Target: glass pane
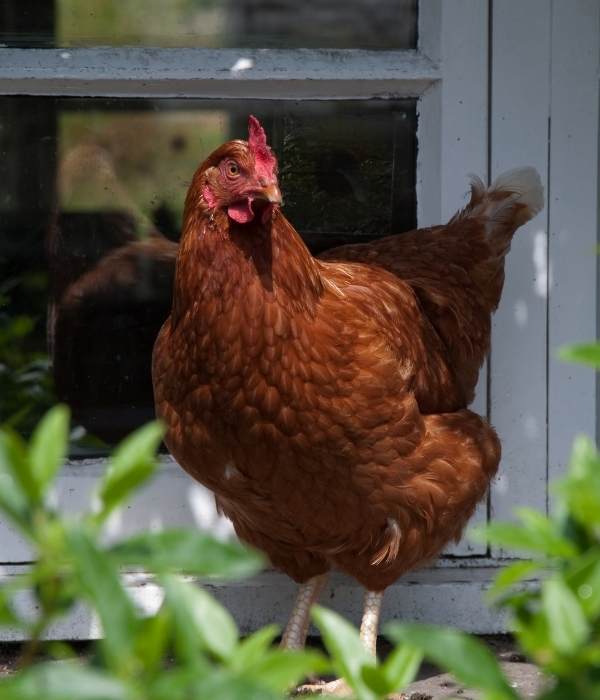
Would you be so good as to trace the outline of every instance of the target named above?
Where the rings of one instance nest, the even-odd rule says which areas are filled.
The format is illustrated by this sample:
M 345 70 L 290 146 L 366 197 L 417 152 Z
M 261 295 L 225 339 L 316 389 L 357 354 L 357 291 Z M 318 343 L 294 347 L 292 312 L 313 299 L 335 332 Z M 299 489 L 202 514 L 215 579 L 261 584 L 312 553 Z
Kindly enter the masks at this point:
M 22 46 L 56 46 L 129 45 L 173 47 L 215 47 L 334 48 L 403 49 L 416 48 L 417 26 L 417 0 L 302 0 L 172 0 L 166 4 L 163 0 L 103 0 L 99 2 L 86 2 L 79 0 L 4 0 L 0 9 L 0 42 Z
M 415 227 L 415 205 L 416 101 L 269 102 L 180 100 L 137 100 L 7 97 L 0 99 L 0 315 L 0 422 L 8 420 L 26 434 L 46 407 L 59 399 L 70 404 L 82 438 L 73 454 L 91 454 L 116 441 L 153 415 L 150 363 L 153 340 L 170 310 L 172 281 L 184 199 L 193 171 L 216 146 L 231 138 L 245 138 L 248 112 L 256 114 L 262 121 L 280 161 L 280 182 L 285 201 L 284 212 L 315 252 L 349 241 L 367 240 Z

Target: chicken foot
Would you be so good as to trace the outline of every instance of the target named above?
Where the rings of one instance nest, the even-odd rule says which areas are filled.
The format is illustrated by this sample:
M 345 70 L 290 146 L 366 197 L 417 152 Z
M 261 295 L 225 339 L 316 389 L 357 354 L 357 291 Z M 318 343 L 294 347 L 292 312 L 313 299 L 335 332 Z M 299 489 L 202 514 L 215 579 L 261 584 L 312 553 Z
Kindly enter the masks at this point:
M 372 656 L 376 657 L 376 647 L 380 613 L 384 592 L 367 591 L 365 595 L 363 612 L 360 629 L 360 638 L 365 648 Z M 321 695 L 339 697 L 348 697 L 353 694 L 351 689 L 343 678 L 325 683 L 303 685 L 296 690 L 296 695 Z
M 308 631 L 310 620 L 310 613 L 312 606 L 317 600 L 328 578 L 328 574 L 326 573 L 311 578 L 300 586 L 293 609 L 283 635 L 281 643 L 281 647 L 288 650 L 304 648 Z

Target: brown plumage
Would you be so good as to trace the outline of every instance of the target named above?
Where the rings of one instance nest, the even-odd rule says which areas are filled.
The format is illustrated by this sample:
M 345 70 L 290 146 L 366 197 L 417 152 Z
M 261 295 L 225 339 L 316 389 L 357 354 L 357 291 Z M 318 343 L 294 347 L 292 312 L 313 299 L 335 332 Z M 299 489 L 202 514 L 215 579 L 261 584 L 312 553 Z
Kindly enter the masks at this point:
M 267 553 L 274 565 L 301 583 L 334 567 L 348 572 L 370 590 L 381 591 L 404 572 L 436 556 L 449 540 L 458 538 L 498 466 L 501 445 L 487 422 L 467 409 L 490 339 L 490 315 L 499 303 L 505 257 L 514 230 L 542 208 L 541 186 L 535 170 L 523 169 L 509 173 L 490 189 L 475 179 L 470 203 L 446 225 L 332 250 L 315 260 L 279 208 L 275 162 L 265 165 L 270 152 L 256 150 L 262 135 L 253 121 L 249 141 L 223 144 L 196 172 L 187 197 L 182 240 L 177 261 L 172 312 L 155 343 L 153 366 L 156 407 L 168 428 L 166 441 L 175 458 L 191 475 L 215 491 L 220 507 L 233 522 L 239 536 Z M 228 188 L 229 162 L 237 163 L 236 188 Z

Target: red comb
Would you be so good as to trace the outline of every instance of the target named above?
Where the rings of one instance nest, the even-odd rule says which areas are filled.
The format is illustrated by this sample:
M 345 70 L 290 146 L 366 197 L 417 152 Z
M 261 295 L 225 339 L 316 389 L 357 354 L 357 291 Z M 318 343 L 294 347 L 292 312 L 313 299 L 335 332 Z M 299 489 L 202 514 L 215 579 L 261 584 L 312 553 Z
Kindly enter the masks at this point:
M 249 115 L 248 124 L 249 137 L 248 142 L 250 150 L 253 152 L 257 169 L 260 173 L 259 174 L 270 178 L 274 177 L 276 166 L 276 160 L 267 142 L 266 134 L 258 119 L 254 115 Z
M 268 148 L 266 134 L 258 119 L 253 115 L 249 115 L 248 122 L 249 137 L 248 141 L 252 150 L 260 150 L 266 148 Z

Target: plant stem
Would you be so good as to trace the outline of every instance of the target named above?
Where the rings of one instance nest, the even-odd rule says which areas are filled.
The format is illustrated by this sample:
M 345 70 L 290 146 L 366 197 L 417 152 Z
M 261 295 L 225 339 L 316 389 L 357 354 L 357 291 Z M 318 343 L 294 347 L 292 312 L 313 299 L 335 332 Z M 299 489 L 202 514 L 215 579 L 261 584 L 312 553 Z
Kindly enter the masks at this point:
M 49 622 L 50 616 L 46 611 L 37 621 L 32 629 L 30 638 L 27 642 L 17 663 L 17 670 L 21 670 L 28 667 L 34 660 L 40 648 L 42 641 L 42 636 Z

